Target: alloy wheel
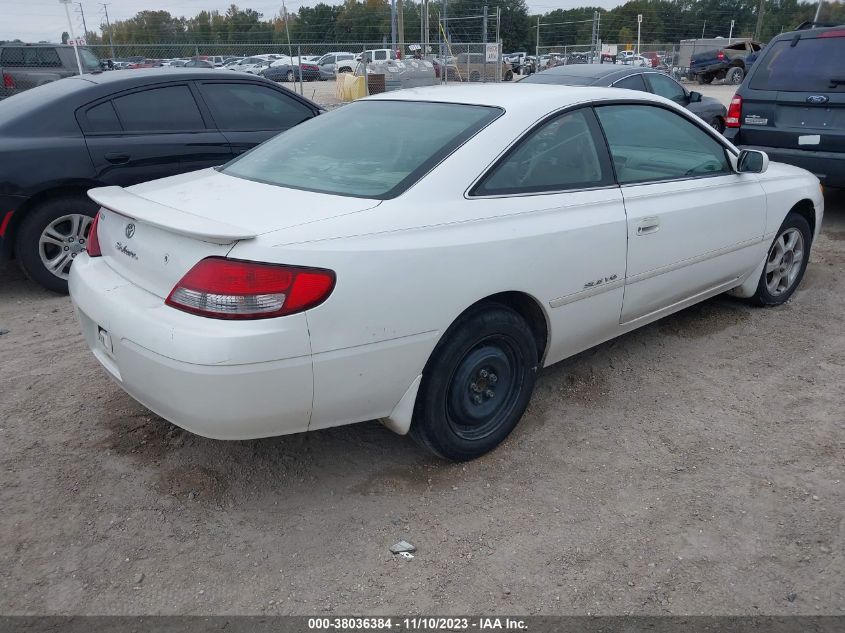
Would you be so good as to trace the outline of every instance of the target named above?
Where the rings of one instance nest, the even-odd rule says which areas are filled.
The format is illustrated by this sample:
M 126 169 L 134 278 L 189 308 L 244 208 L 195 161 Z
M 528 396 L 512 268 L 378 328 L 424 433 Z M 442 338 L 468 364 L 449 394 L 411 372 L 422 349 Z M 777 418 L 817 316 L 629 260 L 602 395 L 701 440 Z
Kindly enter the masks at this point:
M 60 217 L 49 224 L 42 232 L 39 239 L 38 248 L 41 261 L 45 268 L 54 275 L 64 280 L 68 279 L 70 267 L 73 261 L 78 254 L 85 250 L 89 230 L 94 218 L 83 214 L 69 214 Z
M 796 228 L 788 228 L 775 240 L 769 252 L 765 269 L 765 277 L 767 289 L 772 296 L 779 296 L 789 291 L 795 283 L 800 273 L 803 263 L 805 245 L 802 233 Z

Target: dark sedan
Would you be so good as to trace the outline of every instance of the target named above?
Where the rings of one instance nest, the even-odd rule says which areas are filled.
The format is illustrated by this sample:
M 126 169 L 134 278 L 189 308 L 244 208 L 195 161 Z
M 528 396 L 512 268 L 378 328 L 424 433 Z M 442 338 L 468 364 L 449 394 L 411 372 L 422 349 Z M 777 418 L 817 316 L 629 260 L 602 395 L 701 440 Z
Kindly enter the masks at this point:
M 319 66 L 314 62 L 303 62 L 298 65 L 294 63 L 276 63 L 260 71 L 260 75 L 275 82 L 288 82 L 299 81 L 301 71 L 303 81 L 313 81 L 322 79 Z
M 667 75 L 654 69 L 646 67 L 621 66 L 613 64 L 579 64 L 558 66 L 524 78 L 520 83 L 536 83 L 581 86 L 604 86 L 636 90 L 653 93 L 667 98 L 685 107 L 698 116 L 719 132 L 724 132 L 727 109 L 723 104 L 714 98 L 706 97 L 695 91 L 689 91 L 682 85 Z
M 199 69 L 166 68 L 141 70 L 130 73 L 99 73 L 62 79 L 0 101 L 0 262 L 15 257 L 29 277 L 53 291 L 66 292 L 69 269 L 75 256 L 84 249 L 90 224 L 99 207 L 86 196 L 87 189 L 108 185 L 126 186 L 224 163 L 274 135 L 320 113 L 318 105 L 261 77 Z

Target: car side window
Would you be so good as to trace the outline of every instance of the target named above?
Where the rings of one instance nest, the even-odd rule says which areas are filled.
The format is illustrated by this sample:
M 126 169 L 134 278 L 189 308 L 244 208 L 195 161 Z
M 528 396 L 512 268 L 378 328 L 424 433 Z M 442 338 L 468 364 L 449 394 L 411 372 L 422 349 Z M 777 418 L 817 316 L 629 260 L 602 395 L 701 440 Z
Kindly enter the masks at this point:
M 192 93 L 187 86 L 180 85 L 150 89 L 115 98 L 113 103 L 125 131 L 132 132 L 159 131 L 193 131 L 205 129 L 205 125 Z
M 385 60 L 387 59 L 387 55 L 385 51 L 375 51 L 374 59 L 377 61 L 381 60 Z
M 90 108 L 86 112 L 86 117 L 88 124 L 88 131 L 91 133 L 107 133 L 122 132 L 122 127 L 118 119 L 111 101 L 107 101 Z
M 603 145 L 597 146 L 595 139 L 600 135 L 590 109 L 581 109 L 559 115 L 541 124 L 520 141 L 483 179 L 473 190 L 473 195 L 497 195 L 551 192 L 609 185 L 613 182 Z
M 204 83 L 200 86 L 203 97 L 206 102 L 219 129 L 224 130 L 280 130 L 292 127 L 314 116 L 314 112 L 304 104 L 285 94 L 272 88 L 253 84 L 234 83 Z
M 612 87 L 626 89 L 648 92 L 647 88 L 641 74 L 633 74 L 622 79 L 614 83 Z
M 686 92 L 682 86 L 668 76 L 658 73 L 648 73 L 648 80 L 654 93 L 669 99 L 684 106 L 687 102 L 687 96 Z
M 665 108 L 648 105 L 625 104 L 600 106 L 595 109 L 605 134 L 618 179 L 621 184 L 678 179 L 732 173 L 725 149 L 713 136 L 682 116 Z

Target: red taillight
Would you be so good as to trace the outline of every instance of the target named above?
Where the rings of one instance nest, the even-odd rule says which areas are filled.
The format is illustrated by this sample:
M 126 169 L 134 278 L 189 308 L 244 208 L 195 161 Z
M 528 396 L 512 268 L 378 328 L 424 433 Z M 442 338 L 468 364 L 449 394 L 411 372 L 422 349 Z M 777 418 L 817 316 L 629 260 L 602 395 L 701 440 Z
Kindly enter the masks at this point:
M 102 255 L 98 237 L 98 226 L 100 215 L 98 211 L 91 225 L 88 235 L 88 242 L 86 248 L 89 257 L 98 257 Z
M 220 257 L 209 257 L 198 262 L 177 284 L 166 299 L 166 304 L 177 309 L 206 317 L 222 319 L 256 319 L 278 317 L 303 311 L 319 305 L 331 294 L 335 284 L 334 271 L 227 259 Z
M 821 33 L 818 37 L 822 38 L 845 37 L 845 30 L 831 30 L 833 31 L 828 31 Z
M 742 110 L 742 97 L 736 94 L 732 99 L 728 108 L 727 115 L 725 122 L 726 127 L 732 128 L 736 128 L 740 127 L 740 122 Z
M 9 89 L 15 89 L 16 85 L 13 77 L 6 73 L 2 73 L 3 84 L 4 88 Z
M 720 51 L 717 54 L 717 59 L 719 60 L 723 60 L 725 59 L 725 55 L 724 52 Z

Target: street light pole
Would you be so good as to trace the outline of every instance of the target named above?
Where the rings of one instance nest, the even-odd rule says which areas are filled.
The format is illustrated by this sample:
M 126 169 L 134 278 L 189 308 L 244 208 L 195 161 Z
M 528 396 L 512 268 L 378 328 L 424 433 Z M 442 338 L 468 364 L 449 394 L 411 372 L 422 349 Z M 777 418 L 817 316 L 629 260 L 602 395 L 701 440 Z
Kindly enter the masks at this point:
M 638 55 L 640 54 L 640 50 L 641 32 L 642 14 L 638 14 L 637 19 L 638 23 L 637 40 L 637 45 L 636 54 Z
M 735 20 L 731 20 L 730 26 L 729 39 L 728 45 L 731 46 L 732 34 L 735 24 Z

